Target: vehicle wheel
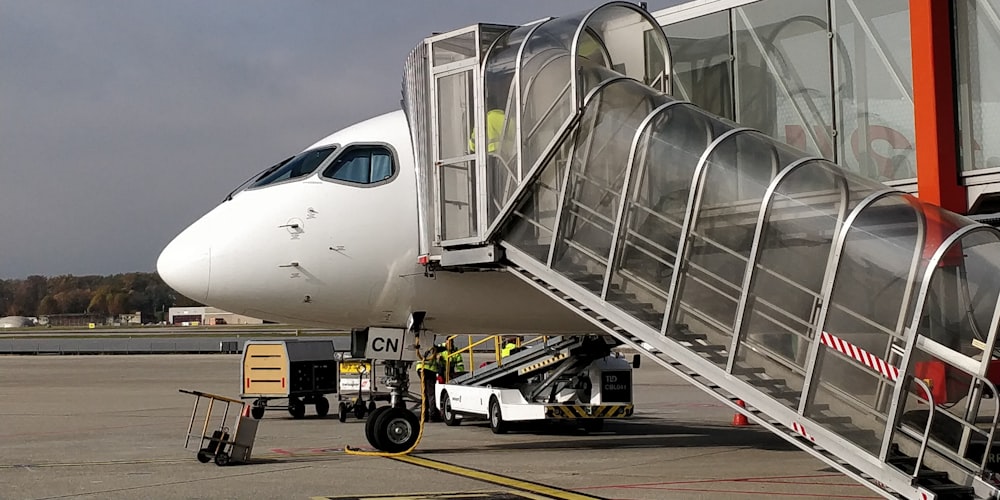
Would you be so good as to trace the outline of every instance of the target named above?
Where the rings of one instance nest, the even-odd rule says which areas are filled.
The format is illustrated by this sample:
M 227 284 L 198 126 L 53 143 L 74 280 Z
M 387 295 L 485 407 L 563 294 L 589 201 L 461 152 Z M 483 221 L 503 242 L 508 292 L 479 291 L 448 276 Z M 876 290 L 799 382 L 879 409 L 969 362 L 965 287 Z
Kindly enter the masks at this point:
M 391 408 L 391 406 L 385 406 L 377 408 L 369 414 L 365 426 L 365 436 L 370 445 L 377 449 L 381 449 L 381 445 L 378 439 L 378 433 L 375 432 L 375 425 L 378 418 L 380 416 Z
M 460 424 L 461 420 L 454 412 L 451 405 L 450 398 L 447 391 L 443 391 L 441 396 L 442 400 L 442 417 L 446 426 L 456 426 Z
M 489 418 L 491 431 L 495 434 L 503 434 L 509 431 L 509 424 L 503 420 L 500 406 L 496 397 L 492 397 L 489 406 Z
M 253 418 L 259 420 L 264 417 L 265 411 L 265 406 L 259 406 L 255 404 L 251 408 L 250 413 Z
M 227 466 L 230 462 L 230 456 L 224 452 L 220 452 L 215 455 L 214 459 L 217 466 Z
M 359 400 L 354 405 L 353 410 L 354 416 L 358 419 L 364 419 L 367 412 L 366 406 L 363 402 Z
M 305 406 L 302 401 L 296 398 L 290 398 L 288 404 L 288 411 L 291 416 L 296 419 L 305 417 Z
M 374 412 L 377 407 L 377 405 L 375 401 L 369 401 L 367 408 L 368 412 L 369 413 Z
M 419 436 L 420 425 L 418 417 L 412 412 L 403 408 L 395 408 L 391 408 L 379 415 L 374 424 L 374 432 L 381 450 L 391 453 L 398 453 L 411 448 Z
M 315 399 L 315 408 L 316 414 L 320 417 L 325 417 L 329 413 L 330 405 L 329 401 L 323 396 L 320 396 Z
M 198 451 L 197 456 L 198 461 L 202 463 L 207 463 L 211 461 L 213 457 L 207 450 L 203 449 Z
M 348 416 L 350 412 L 347 404 L 343 402 L 340 402 L 338 410 L 338 420 L 341 422 L 346 422 Z
M 594 418 L 592 419 L 585 419 L 581 421 L 580 425 L 583 430 L 584 431 L 589 433 L 600 432 L 604 429 L 604 420 L 599 418 Z

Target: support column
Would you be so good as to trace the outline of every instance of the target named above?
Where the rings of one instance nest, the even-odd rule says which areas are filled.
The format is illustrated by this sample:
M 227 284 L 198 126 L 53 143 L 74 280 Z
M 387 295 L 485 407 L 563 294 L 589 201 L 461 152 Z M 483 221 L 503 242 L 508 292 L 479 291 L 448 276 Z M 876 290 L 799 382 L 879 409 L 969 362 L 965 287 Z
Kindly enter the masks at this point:
M 909 0 L 912 61 L 918 196 L 922 200 L 962 214 L 967 212 L 967 197 L 965 187 L 959 184 L 960 174 L 957 150 L 957 120 L 956 116 L 953 72 L 952 4 L 952 0 Z

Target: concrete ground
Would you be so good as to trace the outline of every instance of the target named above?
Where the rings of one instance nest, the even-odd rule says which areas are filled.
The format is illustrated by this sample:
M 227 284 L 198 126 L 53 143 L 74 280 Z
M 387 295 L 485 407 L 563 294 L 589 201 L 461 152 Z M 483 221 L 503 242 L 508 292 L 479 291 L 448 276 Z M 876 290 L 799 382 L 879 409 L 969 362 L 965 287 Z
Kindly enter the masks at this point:
M 225 467 L 200 463 L 183 446 L 194 397 L 177 392 L 180 387 L 238 397 L 240 356 L 217 355 L 69 356 L 0 357 L 0 498 L 25 499 L 86 498 L 100 499 L 149 498 L 368 498 L 385 494 L 411 498 L 490 499 L 555 498 L 662 499 L 727 498 L 735 499 L 798 498 L 877 498 L 872 492 L 756 426 L 732 427 L 732 411 L 650 363 L 635 372 L 636 415 L 629 421 L 608 422 L 604 432 L 583 436 L 554 427 L 494 436 L 486 425 L 467 422 L 457 428 L 429 423 L 414 458 L 407 461 L 343 454 L 344 445 L 366 446 L 363 421 L 352 418 L 341 424 L 335 417 L 292 420 L 286 412 L 273 410 L 260 423 L 252 463 Z

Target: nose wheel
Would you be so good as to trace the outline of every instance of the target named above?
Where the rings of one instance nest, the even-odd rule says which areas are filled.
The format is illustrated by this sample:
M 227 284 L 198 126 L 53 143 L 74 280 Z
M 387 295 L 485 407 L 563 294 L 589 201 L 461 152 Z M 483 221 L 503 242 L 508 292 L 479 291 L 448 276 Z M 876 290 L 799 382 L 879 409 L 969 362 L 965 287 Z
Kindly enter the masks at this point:
M 397 453 L 410 449 L 416 442 L 420 433 L 420 421 L 415 413 L 407 409 L 404 398 L 409 385 L 408 372 L 410 362 L 386 361 L 386 385 L 389 389 L 391 394 L 391 402 L 389 406 L 378 407 L 370 412 L 366 421 L 365 431 L 366 437 L 370 445 L 379 450 L 391 453 Z

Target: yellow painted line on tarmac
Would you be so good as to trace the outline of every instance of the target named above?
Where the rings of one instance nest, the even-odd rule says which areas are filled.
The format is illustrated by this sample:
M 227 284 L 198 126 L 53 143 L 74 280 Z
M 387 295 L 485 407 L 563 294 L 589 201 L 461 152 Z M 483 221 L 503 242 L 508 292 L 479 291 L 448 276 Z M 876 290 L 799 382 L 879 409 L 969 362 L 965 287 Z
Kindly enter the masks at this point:
M 517 490 L 543 495 L 548 498 L 564 500 L 603 500 L 602 497 L 592 496 L 506 476 L 420 457 L 409 455 L 391 458 L 394 460 L 404 462 L 438 471 L 491 483 Z

